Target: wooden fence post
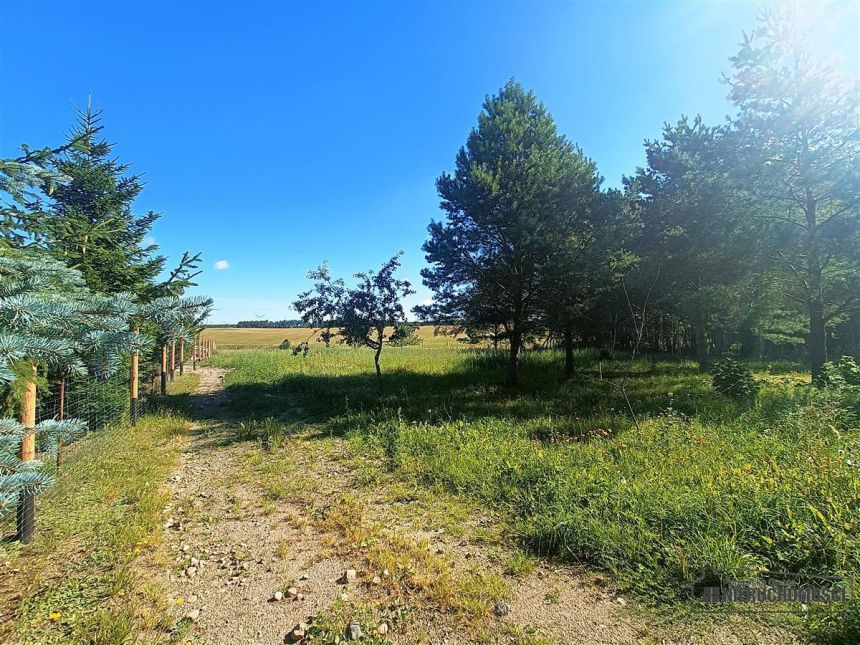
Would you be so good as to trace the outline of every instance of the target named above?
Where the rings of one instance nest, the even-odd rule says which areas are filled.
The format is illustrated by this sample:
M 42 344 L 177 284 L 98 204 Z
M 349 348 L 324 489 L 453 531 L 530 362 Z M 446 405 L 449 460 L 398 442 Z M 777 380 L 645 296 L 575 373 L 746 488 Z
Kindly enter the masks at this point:
M 161 396 L 165 396 L 167 392 L 167 345 L 165 342 L 162 346 L 161 367 L 160 377 L 161 375 L 160 390 Z
M 20 451 L 20 459 L 25 462 L 35 459 L 36 398 L 37 394 L 35 378 L 36 366 L 32 365 L 33 378 L 26 383 L 22 403 L 20 420 L 24 427 L 24 433 L 22 439 Z M 34 492 L 20 492 L 17 513 L 17 539 L 24 544 L 32 542 L 34 533 L 35 497 Z
M 193 340 L 192 349 L 192 370 L 196 372 L 197 362 L 198 339 L 196 335 Z
M 59 420 L 64 420 L 65 416 L 65 399 L 66 379 L 64 375 L 60 380 L 59 393 L 59 405 L 58 416 Z
M 65 392 L 66 380 L 65 376 L 62 376 L 59 385 L 59 395 L 58 418 L 61 422 L 65 417 Z M 62 466 L 63 458 L 63 439 L 58 439 L 56 459 L 56 465 L 58 469 Z
M 132 425 L 136 425 L 138 417 L 138 399 L 139 391 L 138 386 L 139 380 L 139 351 L 132 351 L 130 374 L 130 417 Z M 135 335 L 139 334 L 139 328 L 135 327 L 134 331 Z
M 179 374 L 181 377 L 184 373 L 184 364 L 185 360 L 184 355 L 185 343 L 185 339 L 181 337 L 179 347 Z
M 170 346 L 170 365 L 169 376 L 171 383 L 175 377 L 176 348 L 175 344 L 176 345 L 175 341 L 171 341 Z

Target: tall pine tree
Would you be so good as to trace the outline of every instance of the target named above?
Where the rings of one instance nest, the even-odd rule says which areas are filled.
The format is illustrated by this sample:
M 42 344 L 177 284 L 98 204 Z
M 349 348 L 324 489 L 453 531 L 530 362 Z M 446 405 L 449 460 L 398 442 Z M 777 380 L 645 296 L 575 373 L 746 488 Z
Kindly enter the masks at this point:
M 643 227 L 639 250 L 647 282 L 660 273 L 654 288 L 658 306 L 690 323 L 693 329 L 697 360 L 702 371 L 710 368 L 709 331 L 714 323 L 728 318 L 732 292 L 741 281 L 752 274 L 756 236 L 752 232 L 750 217 L 741 196 L 729 180 L 725 167 L 724 134 L 722 129 L 706 126 L 698 116 L 691 121 L 684 116 L 673 126 L 665 125 L 662 140 L 646 142 L 647 168 L 639 168 L 633 184 L 640 198 Z
M 431 267 L 421 271 L 426 285 L 435 291 L 435 306 L 420 311 L 423 316 L 440 320 L 458 320 L 480 326 L 497 323 L 503 326 L 510 348 L 507 382 L 511 386 L 517 383 L 518 359 L 524 338 L 541 327 L 541 287 L 543 274 L 569 254 L 571 237 L 575 235 L 583 216 L 583 205 L 596 189 L 597 176 L 593 165 L 559 132 L 550 114 L 536 96 L 511 80 L 495 95 L 486 99 L 476 127 L 457 156 L 455 174 L 444 173 L 437 181 L 437 188 L 447 220 L 429 224 L 430 238 L 423 247 Z
M 782 5 L 764 11 L 758 28 L 746 38 L 738 54 L 732 60 L 734 71 L 729 79 L 730 97 L 741 110 L 736 125 L 740 139 L 738 181 L 760 200 L 762 208 L 768 210 L 763 235 L 781 242 L 775 253 L 791 284 L 784 295 L 804 306 L 808 317 L 809 347 L 812 377 L 818 380 L 827 357 L 827 325 L 860 309 L 860 169 L 860 109 L 856 83 L 815 57 L 809 45 L 814 27 L 806 24 L 795 5 Z

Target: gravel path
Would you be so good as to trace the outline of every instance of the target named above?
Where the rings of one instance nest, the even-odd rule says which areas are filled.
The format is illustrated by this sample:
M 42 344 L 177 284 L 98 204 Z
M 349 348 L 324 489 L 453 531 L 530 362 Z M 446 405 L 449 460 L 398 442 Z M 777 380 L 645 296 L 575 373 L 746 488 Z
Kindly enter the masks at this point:
M 237 472 L 248 444 L 231 441 L 233 433 L 229 426 L 200 424 L 181 460 L 181 465 L 171 480 L 172 500 L 167 523 L 167 542 L 173 565 L 168 572 L 170 600 L 176 607 L 177 620 L 185 617 L 190 629 L 188 636 L 201 643 L 282 643 L 286 633 L 296 625 L 332 603 L 340 591 L 334 581 L 346 567 L 335 558 L 320 558 L 321 545 L 310 528 L 298 529 L 289 521 L 302 511 L 284 504 L 268 516 L 261 511 L 258 494 L 243 486 Z M 199 416 L 223 416 L 223 369 L 203 367 L 199 370 L 200 384 L 194 400 Z M 301 600 L 269 601 L 276 592 L 295 584 L 302 596 Z

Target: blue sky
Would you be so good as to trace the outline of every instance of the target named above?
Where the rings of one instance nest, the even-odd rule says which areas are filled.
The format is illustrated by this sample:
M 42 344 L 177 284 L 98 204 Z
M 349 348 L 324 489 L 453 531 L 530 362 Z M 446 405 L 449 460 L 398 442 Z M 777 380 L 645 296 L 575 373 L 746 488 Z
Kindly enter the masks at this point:
M 89 92 L 104 111 L 105 132 L 120 158 L 144 174 L 147 184 L 136 209 L 164 212 L 153 237 L 166 253 L 177 258 L 184 249 L 203 251 L 206 270 L 196 291 L 216 297 L 213 322 L 292 317 L 288 304 L 306 286 L 305 273 L 326 258 L 335 273 L 348 274 L 375 266 L 401 248 L 405 253 L 403 273 L 419 287 L 409 306 L 430 298 L 418 275 L 424 261 L 420 248 L 430 219 L 440 217 L 433 180 L 451 165 L 477 117 L 483 98 L 513 76 L 543 99 L 563 132 L 596 161 L 607 186 L 615 186 L 644 161 L 642 140 L 659 136 L 663 122 L 698 113 L 714 124 L 732 112 L 719 79 L 745 30 L 754 26 L 757 7 L 750 3 L 652 2 L 611 3 L 441 2 L 296 3 L 284 2 L 4 2 L 0 8 L 0 155 L 11 156 L 22 142 L 35 146 L 59 144 L 72 121 L 72 105 L 85 105 Z M 828 5 L 821 20 L 821 45 L 840 54 L 855 74 L 858 66 L 858 3 Z

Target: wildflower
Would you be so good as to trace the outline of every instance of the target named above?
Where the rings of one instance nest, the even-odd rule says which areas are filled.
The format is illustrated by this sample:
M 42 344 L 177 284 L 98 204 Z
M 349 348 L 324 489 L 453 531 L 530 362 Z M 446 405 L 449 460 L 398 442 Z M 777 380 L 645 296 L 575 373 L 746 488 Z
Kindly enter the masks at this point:
M 185 600 L 181 597 L 177 597 L 175 602 L 176 602 L 177 605 L 181 605 L 184 601 Z
M 61 617 L 61 613 L 59 612 L 52 612 L 49 616 L 50 620 L 55 621 L 59 620 Z

